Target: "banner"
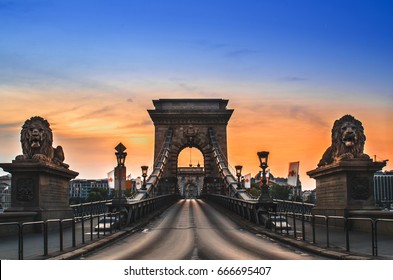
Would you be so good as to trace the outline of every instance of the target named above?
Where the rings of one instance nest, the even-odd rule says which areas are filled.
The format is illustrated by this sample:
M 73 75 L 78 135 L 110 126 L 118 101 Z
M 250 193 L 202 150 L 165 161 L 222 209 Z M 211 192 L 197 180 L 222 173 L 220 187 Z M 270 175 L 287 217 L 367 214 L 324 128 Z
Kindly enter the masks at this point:
M 251 173 L 247 174 L 244 176 L 244 187 L 247 189 L 251 188 Z
M 292 162 L 290 163 L 289 164 L 289 169 L 287 183 L 290 186 L 297 187 L 298 181 L 299 163 L 300 162 Z
M 108 174 L 107 172 L 108 180 L 108 185 L 110 189 L 114 189 L 115 185 L 114 180 L 114 170 L 110 171 Z
M 135 180 L 136 184 L 135 182 L 136 189 L 139 189 L 137 190 L 141 189 L 142 186 L 141 177 L 137 177 Z

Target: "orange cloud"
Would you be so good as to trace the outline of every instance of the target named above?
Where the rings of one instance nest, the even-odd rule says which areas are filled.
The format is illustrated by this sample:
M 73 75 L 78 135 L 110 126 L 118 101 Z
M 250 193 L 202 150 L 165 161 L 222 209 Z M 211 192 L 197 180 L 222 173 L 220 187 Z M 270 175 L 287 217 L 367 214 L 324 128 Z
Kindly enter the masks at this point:
M 155 98 L 175 98 L 167 88 L 158 94 L 147 90 L 140 94 L 131 95 L 126 91 L 114 95 L 84 91 L 79 93 L 62 91 L 37 93 L 31 90 L 9 90 L 0 92 L 7 102 L 0 103 L 0 140 L 4 144 L 0 146 L 0 158 L 2 162 L 8 162 L 21 152 L 19 141 L 19 130 L 24 121 L 32 116 L 40 115 L 50 122 L 54 135 L 54 145 L 62 145 L 65 151 L 66 161 L 72 169 L 80 172 L 80 178 L 105 178 L 107 174 L 116 164 L 114 147 L 121 141 L 127 148 L 128 155 L 126 162 L 128 172 L 134 177 L 141 175 L 140 165 L 151 166 L 153 162 L 154 138 L 154 126 L 146 110 L 153 107 L 151 100 Z M 245 93 L 246 89 L 239 85 L 233 88 L 232 96 L 225 96 L 224 92 L 231 92 L 228 88 L 214 88 L 219 98 L 229 98 L 228 108 L 236 109 L 228 125 L 228 158 L 231 165 L 243 164 L 243 172 L 255 174 L 259 171 L 259 162 L 256 153 L 262 150 L 270 151 L 269 160 L 270 171 L 276 176 L 286 177 L 289 162 L 300 161 L 300 178 L 305 188 L 314 188 L 315 182 L 306 175 L 307 171 L 315 168 L 324 151 L 330 144 L 330 131 L 334 121 L 345 114 L 352 114 L 363 122 L 367 138 L 365 150 L 370 156 L 377 155 L 378 160 L 389 159 L 393 154 L 393 137 L 390 122 L 393 116 L 388 103 L 383 100 L 363 100 L 353 103 L 335 98 L 294 96 L 280 92 L 274 92 L 270 87 L 270 93 Z M 178 91 L 176 97 L 207 97 L 202 93 L 185 93 Z M 190 161 L 186 154 L 178 163 L 187 166 Z M 260 88 L 256 86 L 252 91 L 257 92 Z M 393 168 L 389 164 L 386 169 Z M 196 152 L 195 157 L 200 157 Z

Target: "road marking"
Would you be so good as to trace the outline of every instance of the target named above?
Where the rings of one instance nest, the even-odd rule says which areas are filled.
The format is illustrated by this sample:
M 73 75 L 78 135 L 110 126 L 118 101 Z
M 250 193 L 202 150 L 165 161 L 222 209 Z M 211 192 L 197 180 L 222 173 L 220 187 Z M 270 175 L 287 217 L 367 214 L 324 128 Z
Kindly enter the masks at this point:
M 199 250 L 195 247 L 192 254 L 191 259 L 192 260 L 199 260 L 198 251 Z

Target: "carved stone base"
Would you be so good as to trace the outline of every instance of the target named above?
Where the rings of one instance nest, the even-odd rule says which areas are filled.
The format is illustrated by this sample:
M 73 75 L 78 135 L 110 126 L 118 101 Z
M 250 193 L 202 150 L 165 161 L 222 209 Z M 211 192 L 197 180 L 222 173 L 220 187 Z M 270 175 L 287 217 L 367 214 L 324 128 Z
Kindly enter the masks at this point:
M 375 172 L 381 170 L 386 164 L 386 162 L 374 162 L 370 160 L 360 159 L 350 159 L 325 166 L 306 172 L 310 177 L 316 179 L 316 195 L 317 201 L 313 213 L 317 215 L 330 215 L 347 216 L 348 212 L 352 210 L 369 210 L 376 209 L 373 191 L 373 176 Z
M 30 160 L 18 160 L 11 163 L 1 163 L 0 167 L 12 174 L 11 189 L 11 207 L 6 210 L 8 212 L 37 212 L 36 220 L 40 220 L 73 218 L 73 212 L 69 205 L 69 181 L 77 176 L 77 172 L 52 164 Z

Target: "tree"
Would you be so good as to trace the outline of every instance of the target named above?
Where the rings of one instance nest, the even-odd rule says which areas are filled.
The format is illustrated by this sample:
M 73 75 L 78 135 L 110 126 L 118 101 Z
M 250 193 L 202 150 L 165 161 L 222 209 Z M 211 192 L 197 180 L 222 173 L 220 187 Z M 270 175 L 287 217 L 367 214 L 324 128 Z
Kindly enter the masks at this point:
M 274 199 L 288 200 L 290 192 L 290 190 L 289 186 L 285 185 L 280 185 L 275 183 L 271 183 L 270 187 L 269 185 L 269 190 L 270 196 Z
M 94 187 L 90 189 L 88 198 L 86 199 L 89 201 L 99 201 L 104 200 L 108 198 L 108 190 L 106 189 Z
M 79 197 L 71 197 L 69 200 L 69 204 L 71 205 L 76 204 L 80 204 L 86 202 L 86 199 Z
M 124 190 L 124 195 L 127 197 L 132 197 L 135 193 L 134 189 L 133 191 L 132 188 L 126 188 L 125 192 Z
M 250 189 L 246 189 L 246 191 L 252 196 L 250 197 L 257 198 L 260 196 L 260 188 L 258 183 L 252 182 L 251 181 L 251 185 Z

